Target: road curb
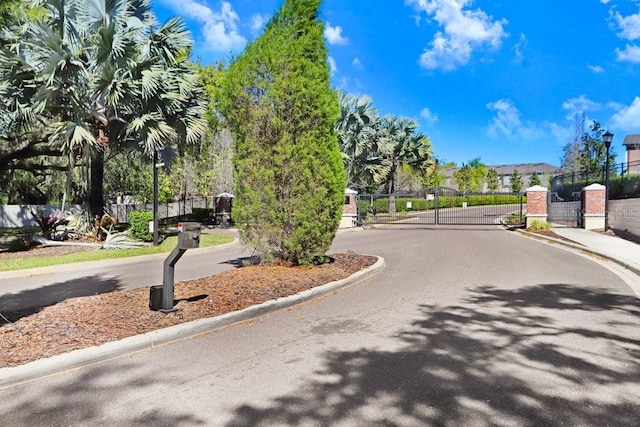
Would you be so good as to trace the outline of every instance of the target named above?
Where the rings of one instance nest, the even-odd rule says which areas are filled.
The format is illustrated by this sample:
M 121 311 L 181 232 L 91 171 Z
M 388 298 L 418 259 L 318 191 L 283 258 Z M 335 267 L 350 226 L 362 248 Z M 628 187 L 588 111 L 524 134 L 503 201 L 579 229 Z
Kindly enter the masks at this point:
M 599 251 L 587 247 L 577 243 L 573 243 L 551 237 L 529 232 L 525 230 L 516 229 L 518 232 L 527 237 L 532 239 L 546 241 L 550 243 L 557 244 L 575 249 L 599 257 L 604 258 L 621 266 L 632 272 L 636 275 L 640 276 L 640 268 L 634 265 Z
M 372 266 L 353 274 L 347 278 L 329 283 L 286 297 L 268 301 L 242 310 L 214 317 L 197 320 L 181 324 L 89 348 L 76 350 L 63 354 L 14 367 L 0 368 L 0 390 L 9 387 L 36 379 L 87 366 L 100 362 L 186 339 L 234 324 L 239 323 L 332 294 L 369 278 L 380 272 L 384 268 L 385 264 L 383 257 L 376 256 L 377 260 Z

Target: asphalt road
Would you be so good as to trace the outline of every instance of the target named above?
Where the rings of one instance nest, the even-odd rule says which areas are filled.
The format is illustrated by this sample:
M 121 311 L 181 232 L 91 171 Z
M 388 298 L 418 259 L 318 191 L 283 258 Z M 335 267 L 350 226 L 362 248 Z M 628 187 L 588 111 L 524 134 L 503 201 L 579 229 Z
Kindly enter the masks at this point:
M 5 426 L 130 425 L 179 426 L 203 425 L 250 426 L 257 425 L 421 426 L 428 425 L 638 425 L 640 421 L 640 301 L 619 277 L 592 260 L 496 227 L 435 227 L 431 229 L 395 228 L 339 233 L 332 250 L 352 250 L 384 256 L 387 266 L 380 274 L 332 296 L 191 339 L 2 390 L 0 418 Z

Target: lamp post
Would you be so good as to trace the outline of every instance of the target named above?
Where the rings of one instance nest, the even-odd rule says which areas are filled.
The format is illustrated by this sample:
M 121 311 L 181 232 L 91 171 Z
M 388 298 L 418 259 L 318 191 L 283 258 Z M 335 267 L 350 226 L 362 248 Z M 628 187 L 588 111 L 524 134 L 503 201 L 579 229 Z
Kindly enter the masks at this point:
M 154 149 L 153 162 L 153 230 L 153 245 L 156 246 L 159 244 L 159 227 L 158 223 L 159 221 L 158 204 L 159 192 L 158 187 L 159 183 L 158 170 L 164 166 L 161 152 L 163 148 Z
M 609 188 L 610 184 L 609 180 L 610 156 L 609 157 L 611 143 L 614 135 L 608 131 L 603 134 L 603 138 L 605 145 L 606 149 L 605 176 L 605 188 L 606 186 L 605 194 L 605 225 L 604 227 L 605 231 L 609 231 Z

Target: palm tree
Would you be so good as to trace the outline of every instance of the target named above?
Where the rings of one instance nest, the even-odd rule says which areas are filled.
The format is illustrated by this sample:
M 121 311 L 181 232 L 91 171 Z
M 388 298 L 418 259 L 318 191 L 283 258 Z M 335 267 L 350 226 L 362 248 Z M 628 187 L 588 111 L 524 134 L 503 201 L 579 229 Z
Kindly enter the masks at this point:
M 85 200 L 93 216 L 102 214 L 103 206 L 104 149 L 134 143 L 149 155 L 162 146 L 196 142 L 206 131 L 204 96 L 195 72 L 187 61 L 191 40 L 183 22 L 175 18 L 160 26 L 151 10 L 149 0 L 43 0 L 42 4 L 48 12 L 42 22 L 32 22 L 13 33 L 10 42 L 0 50 L 0 96 L 12 118 L 11 128 L 20 136 L 35 131 L 45 138 L 50 148 L 59 150 L 69 157 L 70 168 L 79 160 L 89 172 L 86 176 L 90 189 Z
M 416 133 L 417 123 L 410 118 L 388 115 L 383 120 L 379 137 L 381 141 L 383 155 L 386 160 L 384 183 L 385 192 L 392 195 L 395 191 L 395 185 L 398 168 L 402 165 L 408 165 L 413 169 L 422 172 L 426 171 L 433 161 L 431 142 L 427 136 L 420 133 Z
M 377 111 L 373 106 L 370 97 L 355 95 L 340 91 L 339 100 L 341 109 L 339 118 L 336 124 L 336 131 L 338 135 L 340 147 L 347 175 L 347 186 L 351 187 L 367 175 L 368 166 L 370 163 L 366 160 L 371 157 L 376 129 L 379 119 Z

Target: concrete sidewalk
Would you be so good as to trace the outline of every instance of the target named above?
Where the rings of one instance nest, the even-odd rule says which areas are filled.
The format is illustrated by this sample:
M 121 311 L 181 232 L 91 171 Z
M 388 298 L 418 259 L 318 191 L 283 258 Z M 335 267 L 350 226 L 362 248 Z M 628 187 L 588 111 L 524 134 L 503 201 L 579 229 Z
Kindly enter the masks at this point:
M 604 257 L 618 263 L 637 274 L 640 275 L 640 245 L 613 235 L 607 234 L 601 232 L 588 230 L 577 228 L 553 228 L 553 232 L 562 237 L 570 240 L 584 247 L 588 251 Z

